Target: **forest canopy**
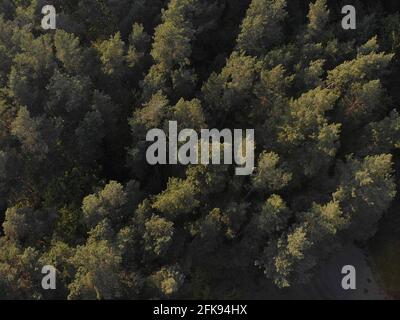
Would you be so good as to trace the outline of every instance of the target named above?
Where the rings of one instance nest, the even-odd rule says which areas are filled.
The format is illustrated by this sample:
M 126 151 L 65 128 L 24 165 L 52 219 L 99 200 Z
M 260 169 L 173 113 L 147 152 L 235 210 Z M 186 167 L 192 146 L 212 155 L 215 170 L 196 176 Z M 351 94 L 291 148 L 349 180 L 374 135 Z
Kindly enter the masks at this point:
M 350 243 L 363 244 L 376 233 L 378 223 L 395 199 L 398 187 L 400 135 L 399 92 L 400 15 L 397 1 L 261 0 L 51 0 L 57 11 L 57 30 L 43 30 L 41 26 L 43 0 L 0 0 L 0 226 L 0 299 L 157 299 L 190 298 L 204 299 L 251 298 L 254 288 L 261 288 L 265 295 L 311 281 L 316 269 L 336 251 Z M 232 165 L 188 165 L 152 166 L 146 162 L 146 133 L 153 128 L 167 128 L 169 121 L 177 121 L 180 127 L 196 129 L 253 128 L 255 132 L 255 170 L 251 176 L 237 176 Z M 351 3 L 357 10 L 357 29 L 343 30 L 341 7 Z M 57 269 L 57 290 L 42 290 L 42 268 L 50 264 Z

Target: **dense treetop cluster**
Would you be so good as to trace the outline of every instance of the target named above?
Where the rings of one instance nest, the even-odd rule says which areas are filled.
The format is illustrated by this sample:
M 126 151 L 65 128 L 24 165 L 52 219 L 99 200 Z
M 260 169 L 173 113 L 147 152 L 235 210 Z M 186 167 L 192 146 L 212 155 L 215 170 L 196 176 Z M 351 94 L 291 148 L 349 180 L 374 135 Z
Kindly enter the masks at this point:
M 400 146 L 400 116 L 396 109 L 399 99 L 400 15 L 394 11 L 398 1 L 250 0 L 52 0 L 57 12 L 57 30 L 41 30 L 43 0 L 0 0 L 0 225 L 0 298 L 58 299 L 247 298 L 249 289 L 256 285 L 265 291 L 287 289 L 310 280 L 321 262 L 348 242 L 362 243 L 374 235 L 379 220 L 395 198 L 397 187 L 395 176 Z M 172 119 L 183 128 L 255 128 L 256 168 L 252 176 L 236 176 L 232 166 L 219 165 L 173 166 L 149 166 L 146 161 L 146 132 L 154 128 L 165 128 Z M 357 8 L 357 30 L 343 30 L 340 23 L 342 6 L 349 2 Z M 52 264 L 57 270 L 57 290 L 43 291 L 41 267 Z

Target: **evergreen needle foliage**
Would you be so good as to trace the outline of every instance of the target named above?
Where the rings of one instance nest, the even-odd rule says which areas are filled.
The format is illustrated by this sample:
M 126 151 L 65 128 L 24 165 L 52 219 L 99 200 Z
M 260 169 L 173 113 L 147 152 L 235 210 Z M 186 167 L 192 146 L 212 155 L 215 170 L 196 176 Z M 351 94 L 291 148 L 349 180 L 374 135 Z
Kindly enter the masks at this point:
M 43 0 L 0 0 L 0 226 L 0 298 L 27 299 L 67 299 L 250 298 L 252 290 L 260 289 L 265 295 L 312 280 L 315 271 L 334 252 L 349 243 L 363 243 L 375 234 L 379 220 L 394 201 L 398 185 L 394 175 L 399 170 L 400 116 L 396 108 L 399 102 L 400 50 L 400 14 L 395 11 L 399 1 L 253 0 L 103 0 L 51 1 L 57 10 L 57 30 L 42 30 L 40 23 Z M 223 165 L 171 166 L 149 166 L 146 161 L 146 132 L 154 128 L 166 128 L 173 119 L 182 129 L 229 128 L 255 128 L 256 167 L 252 176 L 236 176 L 232 167 Z M 357 30 L 343 30 L 340 23 L 342 6 L 349 2 L 357 8 Z M 41 267 L 48 264 L 57 268 L 57 291 L 41 289 Z

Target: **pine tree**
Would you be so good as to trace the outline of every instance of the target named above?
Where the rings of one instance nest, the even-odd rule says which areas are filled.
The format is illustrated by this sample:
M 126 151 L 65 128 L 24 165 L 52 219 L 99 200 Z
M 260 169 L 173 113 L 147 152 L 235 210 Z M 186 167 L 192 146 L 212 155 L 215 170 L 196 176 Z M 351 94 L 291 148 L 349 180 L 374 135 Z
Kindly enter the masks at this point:
M 241 30 L 237 40 L 237 46 L 239 50 L 243 50 L 247 53 L 253 55 L 261 55 L 266 53 L 268 49 L 270 49 L 281 41 L 283 36 L 282 31 L 282 23 L 287 16 L 285 0 L 253 0 L 251 3 L 241 26 Z

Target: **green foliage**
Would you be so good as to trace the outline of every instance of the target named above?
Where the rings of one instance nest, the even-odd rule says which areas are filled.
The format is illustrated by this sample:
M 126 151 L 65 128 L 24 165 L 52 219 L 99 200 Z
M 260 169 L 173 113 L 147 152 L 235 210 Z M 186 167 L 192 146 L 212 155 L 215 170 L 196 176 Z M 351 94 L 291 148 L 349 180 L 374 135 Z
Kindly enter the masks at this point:
M 192 53 L 191 44 L 195 36 L 195 29 L 191 18 L 195 13 L 197 0 L 173 0 L 168 4 L 168 9 L 163 11 L 162 18 L 162 22 L 155 30 L 153 47 L 151 51 L 151 55 L 156 63 L 151 68 L 144 81 L 144 93 L 143 98 L 146 100 L 159 90 L 174 97 L 186 96 L 193 86 L 196 80 L 193 70 L 190 69 L 190 57 Z
M 283 124 L 281 128 L 278 132 L 278 141 L 282 149 L 281 153 L 286 155 L 296 173 L 312 176 L 329 165 L 337 152 L 340 133 L 341 124 L 329 123 L 325 115 L 329 111 L 333 109 L 338 98 L 337 94 L 330 90 L 319 87 L 304 94 L 297 99 L 290 102 L 290 108 L 287 114 L 283 120 Z
M 115 181 L 112 181 L 104 187 L 104 189 L 94 194 L 88 196 L 83 199 L 82 209 L 85 222 L 89 228 L 96 226 L 99 222 L 105 218 L 109 218 L 112 223 L 116 224 L 120 223 L 133 212 L 132 212 L 136 203 L 138 195 L 133 193 L 137 190 L 129 188 L 133 185 L 128 186 L 125 188 L 120 184 Z
M 340 29 L 341 5 L 333 1 L 235 0 L 104 0 L 54 1 L 57 11 L 57 31 L 43 31 L 40 26 L 42 0 L 0 1 L 0 222 L 0 299 L 87 299 L 252 298 L 255 292 L 270 294 L 277 287 L 292 296 L 338 248 L 354 243 L 362 245 L 375 234 L 379 221 L 396 200 L 400 142 L 399 91 L 400 15 L 389 9 L 394 1 L 357 1 L 357 31 Z M 166 129 L 171 120 L 177 121 L 180 129 L 255 129 L 255 170 L 251 176 L 236 176 L 231 165 L 150 166 L 146 161 L 146 134 L 153 128 Z M 41 266 L 51 264 L 57 268 L 57 292 L 41 290 Z
M 70 292 L 68 296 L 69 299 L 107 299 L 121 297 L 121 286 L 120 276 L 118 272 L 120 268 L 121 258 L 115 250 L 111 247 L 107 241 L 91 241 L 84 246 L 79 246 L 75 254 L 72 259 L 72 263 L 77 270 L 73 282 L 70 283 L 69 288 Z
M 171 243 L 172 238 L 174 232 L 173 223 L 169 221 L 158 216 L 154 216 L 145 223 L 145 231 L 144 235 L 145 249 L 146 250 L 158 256 L 164 253 Z
M 124 56 L 125 46 L 122 40 L 119 32 L 112 37 L 108 40 L 102 41 L 101 43 L 97 44 L 95 48 L 98 52 L 102 65 L 102 69 L 105 74 L 109 76 L 117 75 L 123 71 L 124 64 L 125 58 Z
M 381 154 L 383 155 L 368 156 L 361 161 L 360 160 L 348 159 L 348 163 L 344 164 L 349 168 L 342 175 L 340 184 L 337 191 L 333 194 L 333 198 L 338 201 L 343 209 L 345 216 L 351 219 L 351 225 L 349 229 L 349 236 L 354 239 L 362 241 L 367 239 L 376 232 L 377 223 L 396 195 L 396 189 L 392 174 L 392 156 L 388 154 Z
M 264 152 L 260 157 L 257 168 L 257 171 L 253 177 L 253 184 L 256 189 L 264 191 L 277 191 L 283 188 L 291 181 L 292 175 L 286 172 L 278 167 L 279 161 L 279 156 L 273 152 L 271 153 Z
M 129 47 L 126 59 L 129 67 L 139 66 L 149 49 L 150 38 L 148 34 L 144 30 L 143 25 L 135 23 L 133 26 L 132 31 L 130 35 L 129 42 Z
M 80 45 L 79 39 L 73 35 L 66 32 L 62 30 L 57 30 L 54 39 L 54 43 L 56 50 L 56 56 L 58 60 L 62 63 L 66 71 L 73 74 L 78 74 L 82 71 L 83 67 L 83 51 Z
M 21 244 L 34 246 L 40 242 L 44 237 L 49 236 L 54 224 L 56 213 L 53 209 L 48 209 L 34 210 L 28 207 L 13 207 L 6 210 L 5 221 L 3 227 L 6 238 Z
M 38 263 L 39 255 L 37 251 L 30 247 L 23 249 L 21 249 L 12 242 L 7 241 L 3 238 L 0 243 L 0 297 L 3 299 L 39 299 L 41 296 L 39 292 L 40 278 L 38 274 L 40 270 L 40 264 Z
M 264 269 L 264 273 L 268 277 L 280 288 L 285 288 L 290 287 L 293 283 L 298 281 L 305 282 L 308 275 L 307 271 L 312 268 L 315 264 L 312 257 L 307 255 L 308 251 L 313 244 L 308 239 L 307 231 L 303 226 L 299 226 L 291 232 L 275 241 L 271 241 L 265 249 L 261 258 L 262 259 L 256 261 L 256 265 Z
M 363 155 L 384 154 L 400 147 L 399 141 L 400 143 L 400 118 L 397 110 L 393 110 L 389 116 L 377 122 L 370 122 L 367 126 L 363 128 L 363 136 L 361 144 L 363 146 L 359 152 Z
M 105 136 L 103 126 L 104 122 L 100 113 L 98 110 L 88 112 L 75 131 L 76 138 L 78 142 L 78 146 L 79 152 L 82 158 L 82 163 L 90 162 L 95 160 L 101 158 L 102 154 L 102 141 Z
M 195 208 L 199 206 L 199 202 L 196 198 L 196 194 L 198 193 L 197 188 L 188 180 L 182 180 L 174 178 L 171 178 L 168 183 L 167 189 L 161 194 L 157 196 L 154 202 L 153 207 L 164 214 L 170 217 L 175 218 L 183 214 L 187 213 L 191 213 Z
M 50 265 L 55 267 L 57 271 L 57 290 L 45 293 L 50 296 L 44 297 L 50 299 L 61 299 L 68 295 L 68 285 L 73 279 L 74 271 L 73 266 L 71 260 L 75 253 L 75 249 L 70 247 L 66 243 L 60 242 L 53 242 L 49 250 L 42 255 L 39 260 L 40 265 L 44 266 L 46 265 Z
M 317 0 L 313 3 L 310 3 L 310 7 L 308 15 L 309 22 L 308 27 L 308 32 L 313 40 L 319 41 L 326 37 L 327 33 L 326 27 L 329 21 L 329 14 L 330 12 L 327 6 L 326 0 Z
M 202 91 L 204 98 L 209 110 L 207 110 L 211 123 L 217 123 L 219 126 L 224 125 L 228 114 L 232 113 L 233 120 L 239 122 L 239 119 L 246 119 L 249 112 L 249 104 L 251 105 L 252 92 L 255 82 L 259 76 L 258 72 L 259 68 L 256 58 L 248 56 L 243 53 L 234 52 L 227 61 L 226 65 L 222 70 L 220 74 L 212 73 L 208 80 L 203 86 Z
M 268 199 L 262 207 L 260 214 L 257 218 L 257 227 L 260 231 L 265 232 L 268 234 L 272 234 L 276 232 L 280 232 L 284 231 L 287 226 L 288 220 L 290 217 L 290 211 L 280 196 L 274 194 Z
M 283 36 L 282 31 L 282 22 L 287 16 L 285 0 L 253 0 L 250 5 L 245 18 L 242 23 L 240 33 L 237 40 L 238 49 L 243 50 L 249 54 L 256 55 L 265 54 L 267 49 L 269 49 L 280 42 Z
M 192 128 L 195 130 L 200 130 L 206 128 L 205 118 L 202 109 L 200 100 L 196 99 L 189 101 L 185 101 L 184 99 L 180 99 L 177 103 L 172 110 L 174 119 L 178 122 L 179 127 L 183 128 Z
M 55 64 L 50 35 L 44 35 L 36 39 L 29 33 L 24 30 L 15 35 L 15 45 L 19 47 L 20 51 L 14 55 L 13 64 L 8 79 L 8 83 L 10 94 L 18 104 L 27 106 L 32 108 L 36 107 L 40 102 L 40 98 L 44 97 L 44 87 L 40 84 L 47 83 L 53 72 Z
M 180 271 L 178 266 L 171 266 L 169 267 L 164 267 L 160 270 L 151 276 L 151 280 L 154 284 L 154 285 L 159 291 L 162 296 L 168 297 L 172 295 L 177 292 L 182 285 L 184 281 L 184 277 Z
M 19 141 L 21 143 L 22 151 L 27 154 L 42 160 L 45 158 L 48 151 L 48 147 L 46 143 L 41 136 L 40 131 L 40 120 L 31 118 L 30 113 L 26 107 L 21 107 L 15 119 L 11 124 L 11 132 Z

